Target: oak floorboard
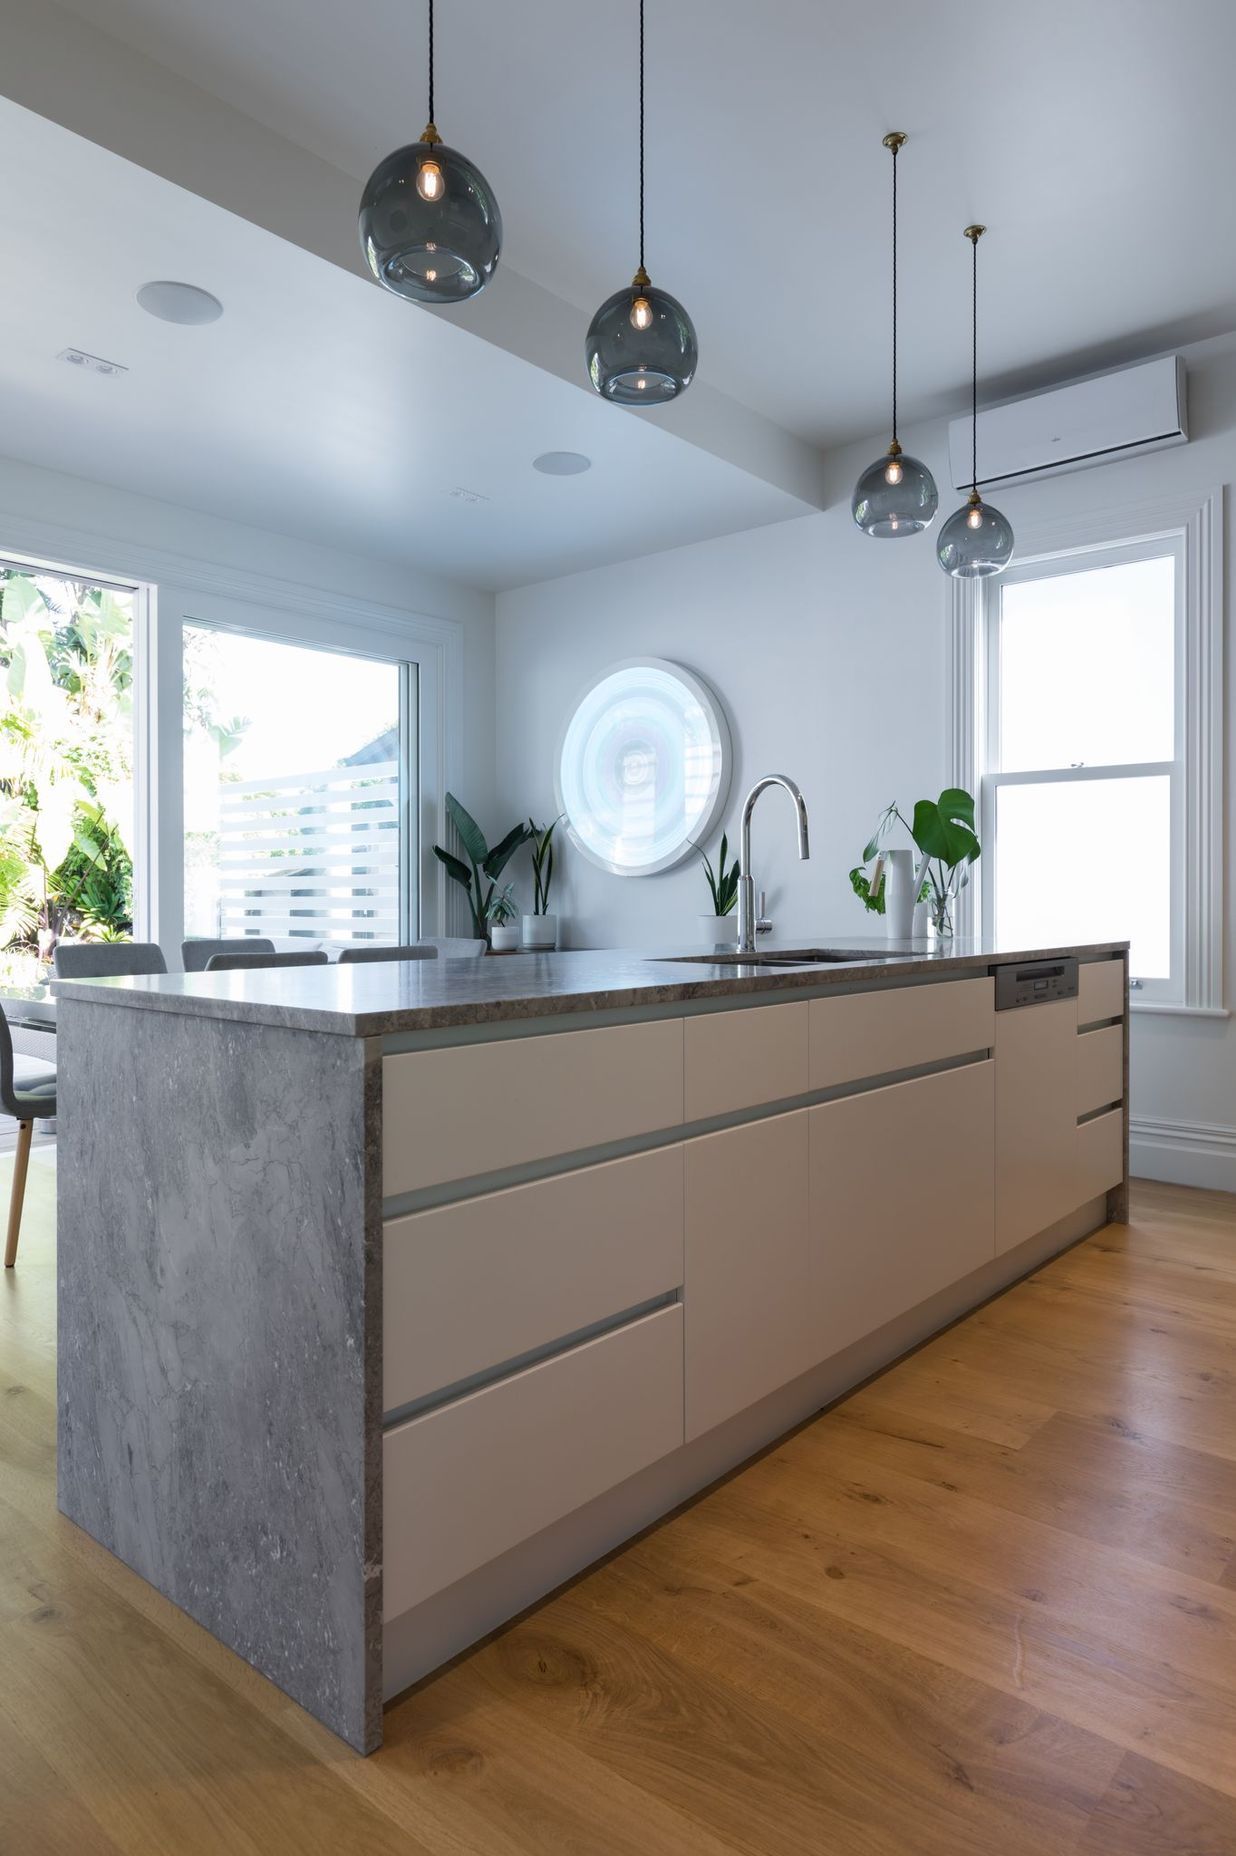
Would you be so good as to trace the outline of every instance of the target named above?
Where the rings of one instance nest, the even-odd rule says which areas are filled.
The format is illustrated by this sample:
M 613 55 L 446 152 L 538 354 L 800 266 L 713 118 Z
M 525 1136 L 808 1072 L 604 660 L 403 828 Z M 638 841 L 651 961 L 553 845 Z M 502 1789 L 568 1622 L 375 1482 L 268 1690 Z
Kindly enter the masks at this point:
M 778 1856 L 800 1847 L 820 1856 L 1236 1856 L 1236 1199 L 1137 1182 L 1128 1226 L 1110 1226 L 910 1356 L 386 1711 L 386 1747 L 364 1762 L 55 1511 L 54 1147 L 35 1149 L 19 1266 L 0 1287 L 0 1851 L 3 1856 L 335 1856 Z

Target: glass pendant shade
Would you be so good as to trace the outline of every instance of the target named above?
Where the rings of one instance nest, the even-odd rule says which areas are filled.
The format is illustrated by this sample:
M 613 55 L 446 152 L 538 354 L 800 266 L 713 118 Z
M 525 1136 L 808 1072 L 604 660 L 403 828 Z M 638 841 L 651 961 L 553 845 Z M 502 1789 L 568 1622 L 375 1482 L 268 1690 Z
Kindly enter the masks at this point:
M 984 578 L 1000 573 L 1011 562 L 1014 546 L 1013 531 L 1007 519 L 992 506 L 972 497 L 968 503 L 952 515 L 940 530 L 937 542 L 937 557 L 942 568 L 953 577 L 961 579 Z
M 630 406 L 665 404 L 689 387 L 698 363 L 698 346 L 694 326 L 684 307 L 669 293 L 641 279 L 607 299 L 593 317 L 586 337 L 586 359 L 589 376 L 596 391 L 615 403 Z
M 420 303 L 446 305 L 462 302 L 477 294 L 494 274 L 501 250 L 502 222 L 497 200 L 486 178 L 470 160 L 444 144 L 430 138 L 396 150 L 377 167 L 364 190 L 359 217 L 360 242 L 370 269 L 379 283 L 397 295 Z
M 852 500 L 852 512 L 856 523 L 864 533 L 877 538 L 897 538 L 921 532 L 931 524 L 938 509 L 938 491 L 930 471 L 921 461 L 901 452 L 899 446 L 876 461 L 864 471 L 857 483 Z

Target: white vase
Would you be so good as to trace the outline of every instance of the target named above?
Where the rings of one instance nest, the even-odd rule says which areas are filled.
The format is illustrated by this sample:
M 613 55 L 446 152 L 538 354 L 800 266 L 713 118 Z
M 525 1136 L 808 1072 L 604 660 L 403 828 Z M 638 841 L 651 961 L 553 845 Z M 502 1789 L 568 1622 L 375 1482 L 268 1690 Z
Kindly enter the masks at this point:
M 895 849 L 885 853 L 886 868 L 884 882 L 885 909 L 884 914 L 886 933 L 890 940 L 908 940 L 913 937 L 914 913 L 917 891 L 920 885 L 916 880 L 917 853 L 908 849 Z
M 552 951 L 557 947 L 558 937 L 558 919 L 556 915 L 535 915 L 525 914 L 522 919 L 522 944 L 525 948 Z
M 521 931 L 519 926 L 513 923 L 491 925 L 490 940 L 492 949 L 495 953 L 515 951 L 519 948 Z
M 737 946 L 737 917 L 733 914 L 723 916 L 702 915 L 698 918 L 701 938 L 705 945 L 715 947 L 719 945 Z

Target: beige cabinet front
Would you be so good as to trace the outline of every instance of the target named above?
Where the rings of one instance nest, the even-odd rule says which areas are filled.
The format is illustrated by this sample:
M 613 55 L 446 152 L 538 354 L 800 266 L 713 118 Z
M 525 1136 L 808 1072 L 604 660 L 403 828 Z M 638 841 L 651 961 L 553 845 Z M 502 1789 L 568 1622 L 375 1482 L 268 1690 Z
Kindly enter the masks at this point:
M 993 1169 L 994 1065 L 988 1060 L 822 1104 L 810 1113 L 811 1266 L 815 1358 L 827 1359 L 992 1260 L 994 1253 L 994 1186 Z
M 1065 999 L 996 1014 L 996 1219 L 997 1253 L 1005 1252 L 1056 1223 L 1080 1204 L 1077 1168 L 1078 1066 L 1077 999 Z
M 692 1140 L 685 1144 L 685 1407 L 687 1440 L 699 1436 L 793 1379 L 813 1363 L 808 1314 L 808 1110 L 799 1110 Z

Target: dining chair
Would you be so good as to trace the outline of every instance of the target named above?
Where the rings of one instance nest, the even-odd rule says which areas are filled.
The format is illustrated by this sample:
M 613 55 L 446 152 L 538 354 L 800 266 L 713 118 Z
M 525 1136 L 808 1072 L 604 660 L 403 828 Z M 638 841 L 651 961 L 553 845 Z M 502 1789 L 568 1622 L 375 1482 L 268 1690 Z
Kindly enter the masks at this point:
M 488 943 L 482 939 L 470 939 L 459 937 L 424 937 L 422 945 L 434 948 L 441 958 L 448 959 L 480 956 L 488 952 Z
M 0 1008 L 0 1111 L 16 1120 L 18 1128 L 4 1261 L 5 1268 L 12 1268 L 16 1260 L 34 1121 L 54 1119 L 56 1113 L 56 1071 L 53 1066 L 36 1059 L 15 1055 L 7 1019 Z
M 438 947 L 422 943 L 388 946 L 360 944 L 348 945 L 342 948 L 338 956 L 338 964 L 377 963 L 433 960 L 439 957 Z
M 205 971 L 209 973 L 218 972 L 303 967 L 327 965 L 328 956 L 321 950 L 279 952 L 243 952 L 215 954 L 208 960 Z
M 269 954 L 275 952 L 275 945 L 272 939 L 258 935 L 218 939 L 199 937 L 185 939 L 181 944 L 182 964 L 185 972 L 201 972 L 207 970 L 210 960 L 217 955 L 246 952 L 250 953 Z
M 167 974 L 167 963 L 161 948 L 155 943 L 129 942 L 83 942 L 58 943 L 53 956 L 53 971 L 56 978 L 93 978 L 98 977 Z

